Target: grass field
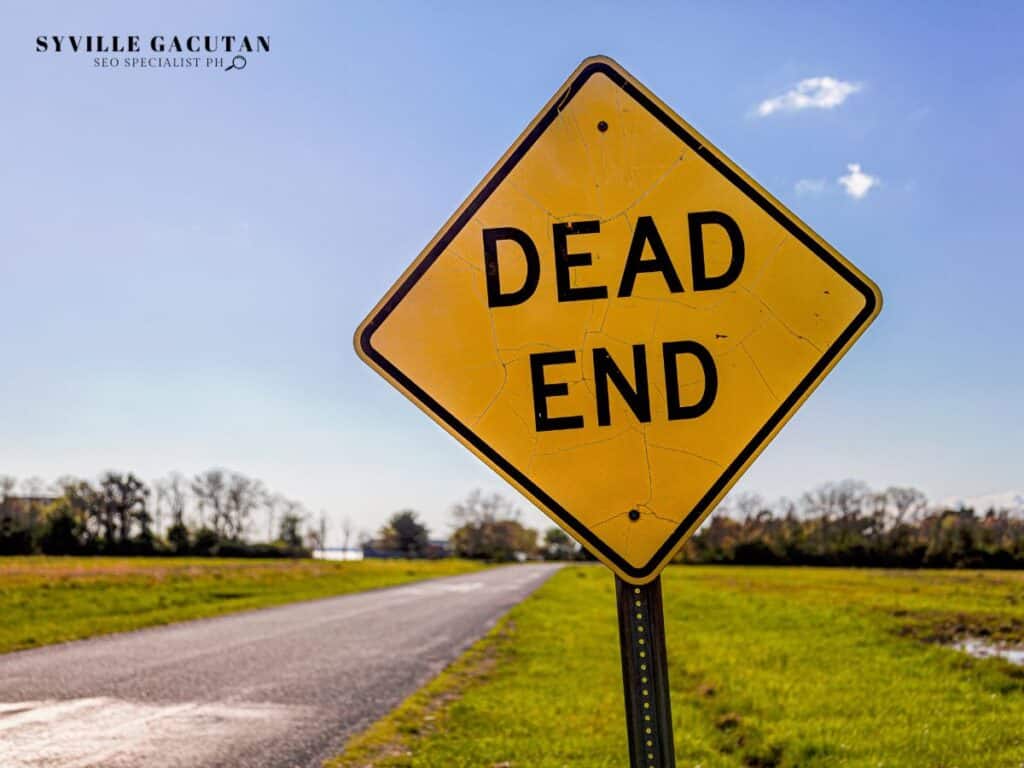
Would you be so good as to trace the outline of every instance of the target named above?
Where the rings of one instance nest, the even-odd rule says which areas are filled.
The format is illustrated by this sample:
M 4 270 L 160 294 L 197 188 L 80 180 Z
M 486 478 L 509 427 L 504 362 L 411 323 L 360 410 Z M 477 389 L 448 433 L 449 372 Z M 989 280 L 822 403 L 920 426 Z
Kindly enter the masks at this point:
M 868 768 L 1020 768 L 1024 763 L 1024 670 L 998 660 L 975 660 L 940 644 L 962 633 L 983 634 L 1008 642 L 1024 641 L 1024 574 L 1000 572 L 895 572 L 785 568 L 673 567 L 663 576 L 678 765 L 706 768 L 745 768 L 849 766 Z M 501 625 L 438 679 L 351 743 L 331 768 L 508 768 L 624 768 L 626 751 L 612 576 L 597 566 L 562 570 L 533 597 L 512 611 Z
M 463 560 L 334 562 L 310 560 L 275 560 L 187 558 L 7 557 L 0 559 L 0 653 L 113 632 L 289 602 L 337 595 L 474 570 L 480 567 Z

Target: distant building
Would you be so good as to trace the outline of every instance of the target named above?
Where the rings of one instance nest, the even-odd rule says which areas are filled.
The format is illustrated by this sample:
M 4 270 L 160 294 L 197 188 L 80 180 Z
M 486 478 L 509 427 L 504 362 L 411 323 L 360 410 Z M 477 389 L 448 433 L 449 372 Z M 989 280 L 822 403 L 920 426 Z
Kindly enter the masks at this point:
M 428 541 L 425 557 L 435 559 L 451 557 L 454 553 L 450 540 L 438 539 Z
M 362 546 L 363 559 L 396 559 L 416 557 L 404 552 L 386 548 L 378 541 L 370 541 Z M 422 557 L 426 559 L 440 559 L 453 556 L 453 549 L 450 541 L 437 539 L 428 541 Z
M 378 542 L 371 541 L 362 545 L 363 559 L 397 559 L 407 557 L 407 555 L 399 551 L 382 548 Z
M 313 549 L 313 558 L 320 559 L 338 561 L 355 561 L 362 560 L 364 556 L 362 550 L 351 548 L 347 549 L 340 547 L 328 547 L 320 549 Z

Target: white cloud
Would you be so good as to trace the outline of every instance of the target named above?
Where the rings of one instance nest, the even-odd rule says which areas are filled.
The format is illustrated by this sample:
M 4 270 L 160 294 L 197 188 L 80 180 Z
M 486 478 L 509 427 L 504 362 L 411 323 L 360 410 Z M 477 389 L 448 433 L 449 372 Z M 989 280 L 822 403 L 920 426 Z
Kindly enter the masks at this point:
M 818 195 L 825 191 L 826 183 L 826 179 L 801 179 L 796 182 L 795 186 L 795 190 L 798 195 Z
M 761 102 L 756 109 L 758 116 L 765 117 L 780 111 L 796 111 L 810 108 L 823 109 L 831 109 L 841 105 L 850 95 L 861 90 L 862 84 L 839 80 L 828 76 L 803 79 L 793 88 L 781 95 Z
M 838 182 L 844 187 L 847 194 L 855 199 L 861 199 L 865 197 L 870 189 L 878 185 L 880 181 L 878 177 L 870 175 L 862 171 L 860 164 L 856 163 L 851 163 L 847 165 L 848 173 L 838 178 Z

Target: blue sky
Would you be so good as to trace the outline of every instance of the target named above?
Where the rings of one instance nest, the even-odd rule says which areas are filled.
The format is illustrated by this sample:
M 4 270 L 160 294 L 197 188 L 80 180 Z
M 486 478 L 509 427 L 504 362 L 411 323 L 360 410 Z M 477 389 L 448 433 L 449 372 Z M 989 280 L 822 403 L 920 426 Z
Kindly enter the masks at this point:
M 1001 491 L 1024 486 L 1024 276 L 1020 136 L 1024 135 L 1024 8 L 1011 3 L 957 9 L 928 4 L 654 4 L 317 3 L 279 4 L 123 3 L 8 6 L 0 32 L 0 354 L 0 474 L 93 476 L 106 468 L 132 469 L 148 479 L 220 465 L 256 476 L 337 523 L 345 513 L 370 530 L 398 507 L 419 508 L 437 532 L 445 532 L 448 506 L 475 486 L 504 491 L 504 483 L 359 362 L 350 348 L 353 328 L 583 57 L 597 53 L 612 55 L 874 279 L 886 295 L 881 317 L 748 473 L 740 487 L 772 497 L 796 493 L 825 480 L 857 477 L 877 486 L 914 484 L 936 499 Z M 239 72 L 98 69 L 88 54 L 36 53 L 37 34 L 265 34 L 273 47 Z M 852 86 L 837 106 L 757 111 L 805 79 L 828 76 Z M 852 163 L 878 182 L 857 200 L 838 180 Z M 811 95 L 836 97 L 834 84 Z

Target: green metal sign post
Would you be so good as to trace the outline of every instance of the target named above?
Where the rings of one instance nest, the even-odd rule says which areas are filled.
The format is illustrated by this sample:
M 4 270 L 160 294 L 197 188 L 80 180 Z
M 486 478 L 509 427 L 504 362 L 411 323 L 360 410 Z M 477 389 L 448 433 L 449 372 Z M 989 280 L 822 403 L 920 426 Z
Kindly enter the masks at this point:
M 632 585 L 616 576 L 616 589 L 621 653 L 630 760 L 630 768 L 675 768 L 675 762 L 662 596 L 660 577 L 644 585 Z

